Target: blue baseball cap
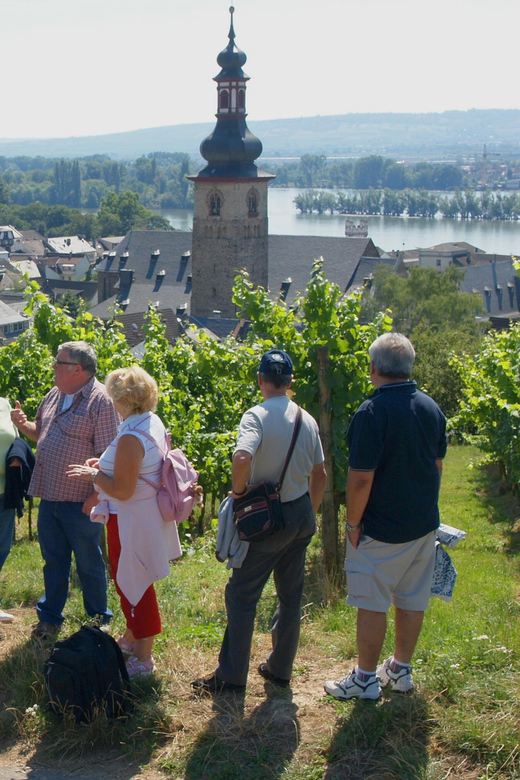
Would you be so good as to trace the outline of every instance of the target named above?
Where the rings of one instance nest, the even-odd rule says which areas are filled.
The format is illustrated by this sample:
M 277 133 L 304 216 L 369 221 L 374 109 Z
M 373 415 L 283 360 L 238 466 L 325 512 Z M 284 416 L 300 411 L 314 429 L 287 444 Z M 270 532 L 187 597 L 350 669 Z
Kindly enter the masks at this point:
M 284 351 L 273 349 L 264 353 L 261 360 L 258 372 L 266 374 L 272 373 L 280 375 L 293 375 L 293 364 L 289 355 Z

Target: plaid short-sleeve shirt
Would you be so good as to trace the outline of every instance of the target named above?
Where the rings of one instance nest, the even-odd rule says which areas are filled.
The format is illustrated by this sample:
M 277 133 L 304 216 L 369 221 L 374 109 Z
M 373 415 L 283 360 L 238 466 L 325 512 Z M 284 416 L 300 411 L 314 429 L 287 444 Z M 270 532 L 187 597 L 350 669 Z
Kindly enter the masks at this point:
M 41 403 L 36 416 L 36 424 L 39 429 L 35 467 L 28 493 L 50 501 L 64 501 L 83 502 L 92 492 L 92 486 L 84 482 L 67 478 L 66 471 L 70 463 L 84 463 L 86 459 L 100 456 L 117 434 L 117 429 L 120 419 L 104 386 L 93 376 L 88 383 L 75 394 L 71 406 L 62 412 L 65 395 L 55 387 L 50 390 Z

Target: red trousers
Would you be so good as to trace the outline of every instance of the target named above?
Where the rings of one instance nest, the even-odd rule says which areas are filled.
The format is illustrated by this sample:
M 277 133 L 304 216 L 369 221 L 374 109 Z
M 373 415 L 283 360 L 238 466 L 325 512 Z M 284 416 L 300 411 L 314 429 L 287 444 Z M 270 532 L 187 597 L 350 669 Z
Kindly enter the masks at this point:
M 136 639 L 144 639 L 161 633 L 162 629 L 157 600 L 153 584 L 148 588 L 137 605 L 132 606 L 118 586 L 116 577 L 121 549 L 117 518 L 117 514 L 110 514 L 107 529 L 108 551 L 112 575 L 126 620 L 127 628 L 131 630 Z

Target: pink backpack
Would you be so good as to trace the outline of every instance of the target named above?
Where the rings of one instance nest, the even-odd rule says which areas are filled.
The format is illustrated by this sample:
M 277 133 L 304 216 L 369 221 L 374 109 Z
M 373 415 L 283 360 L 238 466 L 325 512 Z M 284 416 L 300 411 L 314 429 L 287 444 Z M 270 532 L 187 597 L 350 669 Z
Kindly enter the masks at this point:
M 170 449 L 170 434 L 167 433 L 167 445 L 168 449 L 164 456 L 162 467 L 162 485 L 159 487 L 143 476 L 141 478 L 158 490 L 157 497 L 158 504 L 163 520 L 169 522 L 175 521 L 180 523 L 189 518 L 192 513 L 194 505 L 201 503 L 201 498 L 194 493 L 192 488 L 199 478 L 199 474 L 189 462 L 181 449 Z M 156 440 L 146 432 L 139 430 L 140 433 L 158 446 Z

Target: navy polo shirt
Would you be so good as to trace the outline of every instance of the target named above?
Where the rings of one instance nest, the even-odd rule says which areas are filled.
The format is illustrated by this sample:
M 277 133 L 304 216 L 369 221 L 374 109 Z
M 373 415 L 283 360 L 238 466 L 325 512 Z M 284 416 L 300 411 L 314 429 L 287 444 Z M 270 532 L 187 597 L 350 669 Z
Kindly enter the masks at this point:
M 420 538 L 439 526 L 438 497 L 441 478 L 435 461 L 445 456 L 447 446 L 446 431 L 446 420 L 441 410 L 431 398 L 417 389 L 415 382 L 402 382 L 383 385 L 366 401 L 362 403 L 352 420 L 347 436 L 350 449 L 349 464 L 353 470 L 374 471 L 374 480 L 369 499 L 363 515 L 363 532 L 376 540 L 388 543 L 402 543 Z

